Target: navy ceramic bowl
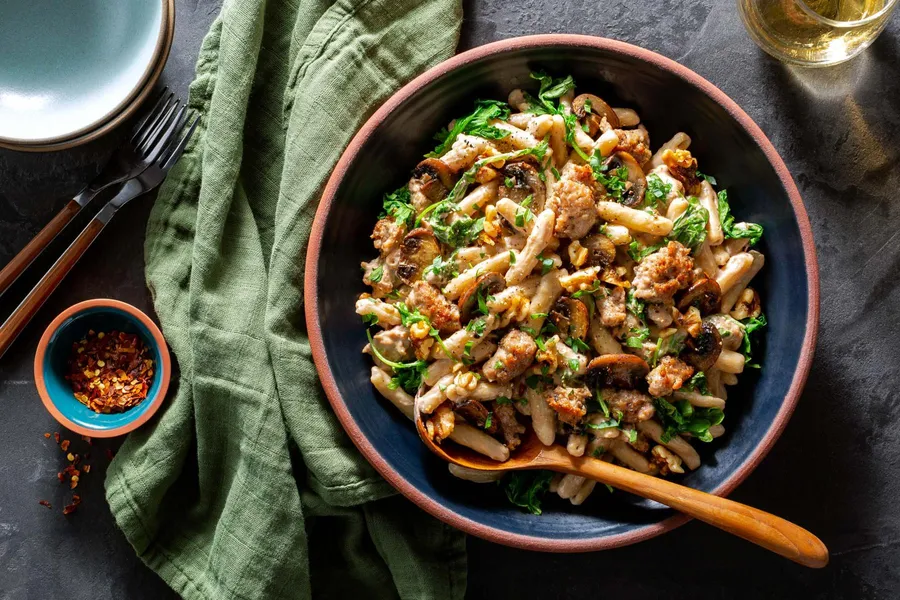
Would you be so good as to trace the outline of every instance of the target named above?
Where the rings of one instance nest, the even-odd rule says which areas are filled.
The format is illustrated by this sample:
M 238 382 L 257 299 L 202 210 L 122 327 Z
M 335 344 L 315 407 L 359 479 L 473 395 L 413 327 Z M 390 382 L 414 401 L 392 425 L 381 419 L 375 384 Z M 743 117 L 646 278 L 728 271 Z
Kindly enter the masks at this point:
M 96 299 L 79 303 L 65 310 L 52 321 L 39 342 L 35 357 L 34 374 L 37 388 L 44 405 L 60 424 L 74 432 L 91 437 L 112 437 L 126 434 L 145 423 L 157 410 L 165 398 L 171 375 L 171 359 L 166 343 L 158 327 L 145 313 L 126 303 L 109 299 Z M 74 343 L 85 338 L 90 330 L 97 332 L 119 331 L 138 335 L 149 349 L 155 372 L 146 399 L 125 412 L 102 414 L 91 410 L 75 398 L 70 384 L 65 378 Z
M 794 409 L 811 364 L 818 322 L 818 273 L 810 225 L 798 191 L 780 157 L 757 125 L 726 95 L 692 71 L 657 54 L 623 43 L 585 36 L 547 35 L 512 39 L 473 49 L 438 65 L 400 90 L 368 120 L 345 152 L 330 178 L 316 216 L 306 262 L 306 313 L 314 357 L 326 393 L 345 429 L 365 456 L 392 485 L 425 510 L 460 529 L 495 542 L 544 551 L 578 551 L 611 548 L 646 539 L 684 523 L 688 518 L 660 505 L 620 492 L 595 494 L 580 508 L 548 495 L 543 516 L 527 515 L 509 504 L 498 486 L 473 484 L 453 478 L 439 459 L 429 453 L 408 421 L 375 391 L 369 381 L 370 360 L 360 352 L 366 341 L 364 325 L 354 312 L 354 299 L 364 290 L 358 264 L 374 255 L 369 236 L 381 207 L 381 195 L 407 182 L 411 169 L 433 145 L 432 134 L 453 118 L 468 111 L 476 98 L 505 98 L 512 88 L 535 85 L 528 73 L 541 69 L 557 76 L 572 73 L 580 91 L 595 93 L 614 105 L 636 108 L 657 146 L 680 130 L 692 137 L 691 150 L 706 173 L 714 174 L 721 188 L 727 188 L 737 217 L 765 225 L 761 250 L 767 256 L 766 266 L 756 281 L 769 322 L 761 346 L 762 370 L 743 374 L 741 384 L 730 393 L 725 423 L 728 433 L 710 444 L 700 444 L 703 467 L 683 477 L 682 483 L 720 496 L 729 493 L 752 471 L 777 439 Z

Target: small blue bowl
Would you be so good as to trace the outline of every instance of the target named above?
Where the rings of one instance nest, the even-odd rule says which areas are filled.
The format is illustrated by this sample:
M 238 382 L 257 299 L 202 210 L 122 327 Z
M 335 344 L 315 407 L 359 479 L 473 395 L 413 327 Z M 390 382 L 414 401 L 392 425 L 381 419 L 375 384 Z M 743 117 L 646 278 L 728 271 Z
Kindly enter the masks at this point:
M 171 375 L 171 361 L 169 352 L 160 330 L 146 314 L 131 305 L 112 299 L 94 299 L 77 304 L 64 311 L 48 326 L 39 343 L 35 358 L 34 373 L 37 390 L 45 406 L 58 422 L 74 432 L 91 437 L 114 437 L 128 433 L 143 424 L 156 412 L 166 395 Z M 68 362 L 74 343 L 84 338 L 89 330 L 108 332 L 113 330 L 137 334 L 151 350 L 155 373 L 147 398 L 135 407 L 120 413 L 101 414 L 90 409 L 75 398 L 70 384 L 65 378 Z

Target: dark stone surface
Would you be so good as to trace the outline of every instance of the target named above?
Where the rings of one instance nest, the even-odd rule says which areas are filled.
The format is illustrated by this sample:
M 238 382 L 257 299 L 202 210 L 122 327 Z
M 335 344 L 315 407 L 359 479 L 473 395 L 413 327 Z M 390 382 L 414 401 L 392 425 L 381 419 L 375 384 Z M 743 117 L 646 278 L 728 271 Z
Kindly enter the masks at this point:
M 815 365 L 800 406 L 773 452 L 731 497 L 791 519 L 819 534 L 832 551 L 832 563 L 821 572 L 804 569 L 699 523 L 691 523 L 663 537 L 631 547 L 599 554 L 555 555 L 528 553 L 470 539 L 469 598 L 661 597 L 730 598 L 894 598 L 900 596 L 900 516 L 893 503 L 900 490 L 895 473 L 900 466 L 900 378 L 894 364 L 900 320 L 900 252 L 895 221 L 900 218 L 900 171 L 894 166 L 900 153 L 900 26 L 896 18 L 870 50 L 848 64 L 828 70 L 802 71 L 781 65 L 758 50 L 744 33 L 733 2 L 656 0 L 610 2 L 522 0 L 514 6 L 497 0 L 468 0 L 461 48 L 524 34 L 558 32 L 600 35 L 632 42 L 678 60 L 713 82 L 738 102 L 767 133 L 784 158 L 804 196 L 816 237 L 822 276 L 822 319 Z M 142 240 L 150 197 L 128 206 L 84 258 L 0 364 L 0 483 L 0 599 L 153 599 L 176 597 L 155 574 L 145 568 L 115 526 L 102 496 L 105 450 L 117 444 L 97 442 L 91 449 L 93 469 L 78 488 L 84 500 L 77 518 L 66 520 L 58 511 L 68 498 L 54 477 L 65 461 L 55 444 L 41 435 L 57 429 L 40 402 L 33 385 L 32 358 L 38 337 L 51 318 L 69 304 L 92 297 L 113 296 L 149 310 L 151 302 L 143 280 Z M 25 155 L 0 150 L 0 264 L 8 260 L 97 169 L 117 139 L 113 136 L 79 150 L 51 155 Z M 218 10 L 218 0 L 179 0 L 175 46 L 162 80 L 185 95 L 202 36 Z M 90 216 L 85 214 L 0 302 L 0 318 L 5 316 Z M 38 505 L 40 498 L 53 502 L 52 512 Z

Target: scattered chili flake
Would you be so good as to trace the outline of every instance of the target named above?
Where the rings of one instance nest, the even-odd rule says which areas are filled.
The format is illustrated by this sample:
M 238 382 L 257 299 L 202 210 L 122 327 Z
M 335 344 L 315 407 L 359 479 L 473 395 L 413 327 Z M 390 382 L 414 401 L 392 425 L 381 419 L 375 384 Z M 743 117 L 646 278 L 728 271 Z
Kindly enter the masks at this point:
M 54 432 L 54 435 L 53 433 L 56 443 L 59 444 L 60 442 L 60 436 L 59 432 Z
M 96 333 L 91 329 L 85 338 L 74 343 L 69 365 L 69 372 L 66 378 L 72 386 L 74 397 L 89 408 L 99 413 L 123 412 L 137 405 L 146 398 L 154 377 L 154 362 L 150 357 L 150 351 L 139 335 L 116 331 Z
M 67 455 L 67 459 L 69 462 L 73 462 L 75 457 L 74 456 L 72 453 L 68 453 Z
M 77 487 L 79 480 L 79 476 L 77 475 L 73 475 L 70 480 L 70 489 L 74 489 Z
M 91 465 L 87 464 L 85 464 L 82 470 L 85 472 L 83 473 L 90 473 L 91 467 Z
M 92 438 L 88 436 L 84 435 L 81 436 L 84 441 L 88 443 L 88 445 L 92 445 Z
M 77 506 L 79 505 L 81 500 L 79 495 L 74 494 L 72 503 L 65 506 L 62 511 L 65 516 L 74 512 L 75 512 Z
M 49 509 L 52 509 L 52 506 L 50 502 L 45 500 L 39 500 L 39 504 Z
M 60 482 L 64 482 L 65 479 L 64 474 L 63 472 L 58 472 L 57 476 Z
M 47 431 L 44 435 L 45 438 L 49 439 L 51 436 L 52 435 L 48 432 Z
M 63 440 L 60 445 L 62 451 L 66 452 L 68 449 L 70 445 L 70 441 L 68 440 Z
M 107 448 L 105 450 L 106 456 L 110 461 L 114 458 L 115 454 L 113 453 L 111 449 Z

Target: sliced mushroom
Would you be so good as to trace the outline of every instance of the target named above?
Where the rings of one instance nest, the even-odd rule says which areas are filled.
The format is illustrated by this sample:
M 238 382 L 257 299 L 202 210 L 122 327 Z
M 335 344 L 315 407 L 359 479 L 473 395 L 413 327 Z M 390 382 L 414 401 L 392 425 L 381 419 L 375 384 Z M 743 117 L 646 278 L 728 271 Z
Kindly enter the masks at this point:
M 592 94 L 581 94 L 575 98 L 572 104 L 572 109 L 576 116 L 587 124 L 589 129 L 588 134 L 593 138 L 599 130 L 601 122 L 604 117 L 612 128 L 616 129 L 620 127 L 620 121 L 615 111 L 603 100 L 597 96 Z
M 454 406 L 455 412 L 461 415 L 471 424 L 481 429 L 484 429 L 487 433 L 492 434 L 497 432 L 498 426 L 493 418 L 487 427 L 484 427 L 491 415 L 490 411 L 478 400 L 471 399 L 464 399 Z
M 610 174 L 623 167 L 627 169 L 628 177 L 625 189 L 622 194 L 621 203 L 629 207 L 634 207 L 639 205 L 643 202 L 647 184 L 644 172 L 640 165 L 629 152 L 619 151 L 608 158 L 605 162 L 607 169 L 606 173 Z
M 445 198 L 454 184 L 452 171 L 442 160 L 435 158 L 429 158 L 420 162 L 414 170 L 409 188 L 412 195 L 411 200 L 419 212 L 428 206 Z
M 595 358 L 588 364 L 585 376 L 592 388 L 613 387 L 623 389 L 634 389 L 638 383 L 644 379 L 650 371 L 649 364 L 638 356 L 627 354 L 607 354 Z
M 719 330 L 709 321 L 703 323 L 700 334 L 695 337 L 688 336 L 685 341 L 685 349 L 680 356 L 683 360 L 700 371 L 705 371 L 711 368 L 716 362 L 722 350 L 723 342 Z
M 505 278 L 501 274 L 494 272 L 490 272 L 481 275 L 475 281 L 461 296 L 459 301 L 460 315 L 461 323 L 465 324 L 475 316 L 475 312 L 478 308 L 478 296 L 480 292 L 485 297 L 496 294 L 505 289 L 506 285 Z
M 568 336 L 580 339 L 584 339 L 588 332 L 590 323 L 587 307 L 579 300 L 568 297 L 563 297 L 556 302 L 549 314 L 550 319 L 560 332 Z
M 588 249 L 588 256 L 584 267 L 594 266 L 605 268 L 613 262 L 616 256 L 616 248 L 612 241 L 606 236 L 602 234 L 593 234 L 581 240 L 580 242 L 582 246 Z
M 400 259 L 397 269 L 398 276 L 406 283 L 410 285 L 417 280 L 421 279 L 424 269 L 433 263 L 435 258 L 441 255 L 440 244 L 430 230 L 425 228 L 418 228 L 408 233 L 403 239 L 400 245 Z
M 533 196 L 529 208 L 534 214 L 538 214 L 543 210 L 546 197 L 546 187 L 535 167 L 527 162 L 512 162 L 505 165 L 502 172 L 504 188 L 499 193 L 520 204 L 529 196 Z
M 719 313 L 721 304 L 721 292 L 720 287 L 715 280 L 707 277 L 703 277 L 696 282 L 684 292 L 677 304 L 678 309 L 683 312 L 687 310 L 690 306 L 696 306 L 703 315 Z

